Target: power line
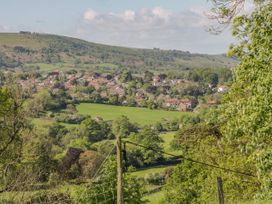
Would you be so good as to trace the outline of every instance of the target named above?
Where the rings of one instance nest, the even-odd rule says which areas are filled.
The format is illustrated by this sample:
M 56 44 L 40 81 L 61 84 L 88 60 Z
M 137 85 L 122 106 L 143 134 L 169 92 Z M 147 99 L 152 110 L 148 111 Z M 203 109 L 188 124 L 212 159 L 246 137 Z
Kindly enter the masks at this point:
M 97 170 L 91 179 L 92 180 L 94 180 L 104 165 L 109 158 L 111 154 L 115 148 L 115 146 L 113 146 L 111 150 L 110 148 L 110 150 L 103 161 L 102 162 Z M 86 192 L 88 187 L 85 187 L 83 191 L 80 196 L 80 200 Z M 91 183 L 92 185 L 94 184 L 92 183 Z
M 213 168 L 221 169 L 221 170 L 238 174 L 252 177 L 256 177 L 256 176 L 251 174 L 234 170 L 228 168 L 222 167 L 215 165 L 207 163 L 200 161 L 185 157 L 182 155 L 176 155 L 169 153 L 166 152 L 161 150 L 157 150 L 151 147 L 147 147 L 143 145 L 134 142 L 128 141 L 124 141 L 124 143 L 129 143 L 133 145 L 137 146 L 150 150 L 157 152 L 163 153 L 163 154 L 178 158 L 179 157 L 185 160 L 195 163 L 199 164 Z
M 100 171 L 102 167 L 103 167 L 107 160 L 108 159 L 115 148 L 115 146 L 112 147 L 112 148 L 108 153 L 104 160 L 99 167 L 98 170 L 97 170 L 92 178 L 93 180 L 95 178 Z

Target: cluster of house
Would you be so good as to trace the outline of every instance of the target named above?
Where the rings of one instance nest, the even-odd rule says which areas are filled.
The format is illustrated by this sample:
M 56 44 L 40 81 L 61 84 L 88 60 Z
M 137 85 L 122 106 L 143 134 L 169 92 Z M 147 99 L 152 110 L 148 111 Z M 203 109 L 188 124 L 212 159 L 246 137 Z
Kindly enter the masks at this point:
M 80 86 L 85 87 L 93 87 L 97 93 L 99 93 L 101 97 L 105 98 L 111 95 L 116 95 L 119 99 L 123 97 L 123 102 L 124 106 L 127 102 L 125 98 L 126 98 L 126 84 L 121 83 L 119 80 L 119 76 L 110 76 L 106 74 L 95 74 L 73 73 L 66 73 L 58 71 L 52 71 L 45 75 L 36 78 L 32 77 L 19 81 L 23 87 L 30 87 L 38 91 L 45 88 L 49 88 L 53 93 L 58 91 L 60 89 L 64 89 L 70 96 L 74 97 L 79 93 L 75 93 L 76 87 Z M 159 76 L 154 76 L 151 83 L 154 87 L 161 87 L 163 91 L 165 87 L 166 92 L 164 93 L 162 92 L 157 98 L 164 102 L 161 103 L 162 108 L 177 110 L 182 111 L 187 111 L 192 110 L 198 103 L 197 99 L 191 98 L 184 98 L 182 99 L 172 98 L 167 94 L 167 90 L 170 90 L 171 86 L 186 83 L 183 79 L 166 79 Z M 142 102 L 150 97 L 150 93 L 140 88 L 136 90 L 135 99 L 136 104 L 140 106 Z M 226 92 L 229 88 L 225 86 L 219 86 L 215 87 L 217 92 Z M 218 104 L 216 100 L 210 100 L 206 102 L 209 106 Z M 90 96 L 86 93 L 82 93 L 80 97 L 87 97 Z
M 198 101 L 197 100 L 193 98 L 194 99 L 187 99 L 189 98 L 181 99 L 169 98 L 164 101 L 163 106 L 165 108 L 169 108 L 181 111 L 188 111 L 193 110 L 193 109 L 198 103 Z

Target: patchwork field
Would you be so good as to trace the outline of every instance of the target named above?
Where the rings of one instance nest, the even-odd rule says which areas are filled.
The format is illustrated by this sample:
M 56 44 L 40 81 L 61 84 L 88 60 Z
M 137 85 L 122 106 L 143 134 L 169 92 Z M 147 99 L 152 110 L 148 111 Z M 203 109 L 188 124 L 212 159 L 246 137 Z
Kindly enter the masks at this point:
M 130 107 L 116 106 L 112 105 L 96 104 L 87 103 L 83 103 L 79 105 L 78 104 L 77 109 L 80 114 L 87 114 L 92 116 L 93 117 L 101 117 L 105 120 L 113 120 L 120 116 L 124 115 L 128 117 L 130 121 L 135 122 L 141 125 L 144 125 L 153 124 L 158 121 L 159 121 L 164 118 L 167 119 L 173 119 L 181 117 L 182 115 L 189 114 L 193 114 L 193 113 L 173 111 L 157 110 L 153 110 L 146 108 Z

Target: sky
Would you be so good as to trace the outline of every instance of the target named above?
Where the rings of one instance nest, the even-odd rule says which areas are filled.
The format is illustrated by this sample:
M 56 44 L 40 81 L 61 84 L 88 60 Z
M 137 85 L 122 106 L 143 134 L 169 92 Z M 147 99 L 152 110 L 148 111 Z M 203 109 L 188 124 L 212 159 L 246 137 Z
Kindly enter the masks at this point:
M 70 36 L 93 42 L 121 46 L 143 48 L 149 48 L 172 49 L 201 53 L 216 54 L 227 52 L 229 44 L 234 41 L 229 28 L 219 35 L 214 35 L 206 31 L 212 23 L 205 14 L 212 6 L 205 0 L 0 0 L 0 32 L 17 32 L 21 30 Z

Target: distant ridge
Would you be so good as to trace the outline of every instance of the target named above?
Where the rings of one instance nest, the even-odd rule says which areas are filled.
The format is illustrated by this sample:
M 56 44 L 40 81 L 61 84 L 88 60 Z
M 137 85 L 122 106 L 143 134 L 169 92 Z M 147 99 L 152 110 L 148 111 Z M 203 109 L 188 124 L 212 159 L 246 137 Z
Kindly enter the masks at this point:
M 110 69 L 115 68 L 160 70 L 184 70 L 194 68 L 204 68 L 208 67 L 213 68 L 230 68 L 236 65 L 238 61 L 232 58 L 228 58 L 223 54 L 219 55 L 197 54 L 193 54 L 189 52 L 174 50 L 161 50 L 157 48 L 151 49 L 130 48 L 106 45 L 90 42 L 70 37 L 48 34 L 32 33 L 28 31 L 22 31 L 19 33 L 0 33 L 0 68 L 7 68 L 21 67 L 36 64 L 57 64 L 61 67 L 69 67 L 94 68 L 107 67 Z

